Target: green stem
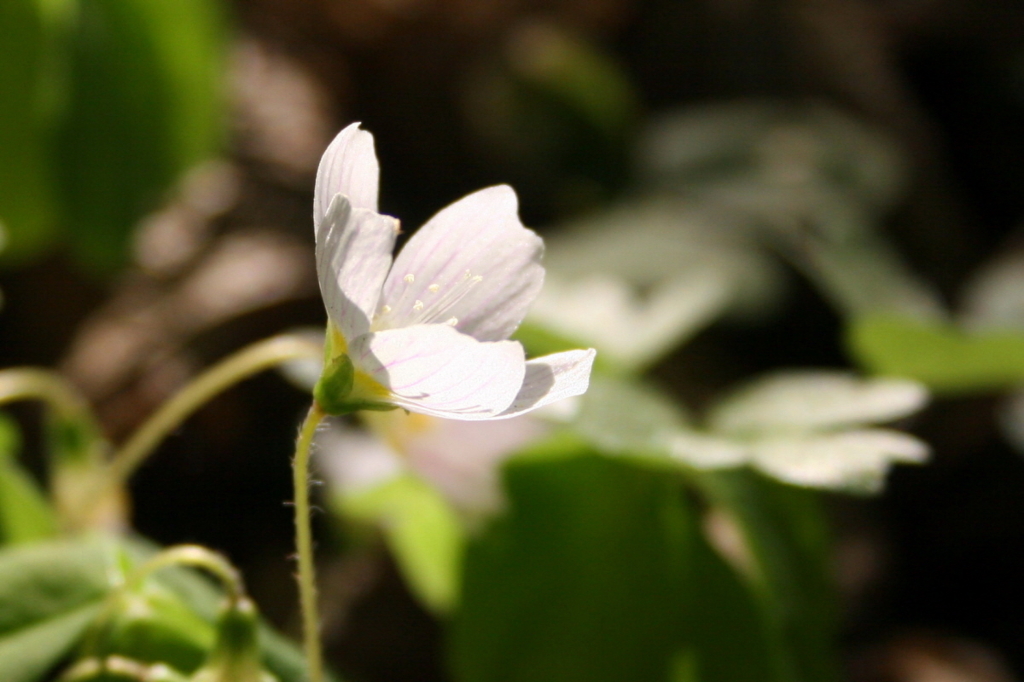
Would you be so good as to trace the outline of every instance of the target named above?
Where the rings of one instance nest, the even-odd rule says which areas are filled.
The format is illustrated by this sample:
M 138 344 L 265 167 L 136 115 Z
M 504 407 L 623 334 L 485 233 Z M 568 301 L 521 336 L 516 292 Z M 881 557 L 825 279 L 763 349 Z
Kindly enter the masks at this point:
M 282 335 L 257 342 L 228 357 L 201 374 L 165 403 L 144 423 L 114 455 L 108 466 L 102 486 L 86 503 L 86 512 L 103 497 L 107 490 L 124 484 L 160 442 L 201 406 L 226 389 L 262 371 L 292 360 L 322 358 L 322 347 L 298 336 Z
M 100 433 L 87 401 L 63 377 L 52 371 L 29 367 L 0 370 L 0 404 L 22 400 L 38 400 L 48 405 L 55 414 L 68 421 L 83 424 L 94 433 Z
M 294 504 L 298 566 L 298 583 L 303 625 L 304 647 L 307 661 L 309 682 L 323 682 L 322 654 L 319 636 L 319 619 L 317 611 L 317 598 L 310 517 L 309 490 L 309 461 L 312 441 L 317 427 L 326 414 L 314 400 L 299 433 L 293 465 Z
M 47 403 L 56 411 L 65 415 L 80 415 L 87 411 L 86 402 L 67 382 L 58 375 L 48 370 L 26 367 L 24 368 L 11 368 L 0 371 L 0 404 L 20 400 L 37 399 Z

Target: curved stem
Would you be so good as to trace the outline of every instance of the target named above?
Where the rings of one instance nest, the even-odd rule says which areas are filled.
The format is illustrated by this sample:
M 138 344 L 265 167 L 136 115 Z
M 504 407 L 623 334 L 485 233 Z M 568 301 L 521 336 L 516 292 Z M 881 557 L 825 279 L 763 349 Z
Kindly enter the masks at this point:
M 224 390 L 259 372 L 291 360 L 322 357 L 322 349 L 316 344 L 296 336 L 282 335 L 255 343 L 221 361 L 200 375 L 160 407 L 130 438 L 114 455 L 108 468 L 108 486 L 124 483 L 159 443 L 197 409 Z
M 87 403 L 62 377 L 48 370 L 29 367 L 0 370 L 0 404 L 19 400 L 36 399 L 45 402 L 61 414 L 79 416 L 88 412 Z
M 318 404 L 314 401 L 300 429 L 293 464 L 294 503 L 298 568 L 298 583 L 303 625 L 304 648 L 307 661 L 309 682 L 323 682 L 322 654 L 319 636 L 319 619 L 317 609 L 317 597 L 310 516 L 309 493 L 309 461 L 312 441 L 317 427 L 325 414 Z
M 73 386 L 57 373 L 49 370 L 30 367 L 21 367 L 0 370 L 0 404 L 22 400 L 38 400 L 48 405 L 55 414 L 66 420 L 84 425 L 91 433 L 98 434 L 99 429 L 87 401 Z
M 281 335 L 252 344 L 218 363 L 201 374 L 165 403 L 116 451 L 108 464 L 103 467 L 98 483 L 87 492 L 75 507 L 79 518 L 90 519 L 111 490 L 120 489 L 158 444 L 195 411 L 219 393 L 259 372 L 291 360 L 304 359 L 321 359 L 322 351 L 318 344 L 294 335 Z
M 223 585 L 230 601 L 235 603 L 246 594 L 240 572 L 223 556 L 204 547 L 196 545 L 178 545 L 162 551 L 150 559 L 132 573 L 125 585 L 126 590 L 136 590 L 151 574 L 168 566 L 190 566 L 203 569 L 216 577 Z

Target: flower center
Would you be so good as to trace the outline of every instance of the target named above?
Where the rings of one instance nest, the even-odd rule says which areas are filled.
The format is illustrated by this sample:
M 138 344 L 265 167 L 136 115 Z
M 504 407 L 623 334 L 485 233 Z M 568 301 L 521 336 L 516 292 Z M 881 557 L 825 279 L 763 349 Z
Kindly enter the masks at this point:
M 392 304 L 385 304 L 380 307 L 372 322 L 372 330 L 378 330 L 409 326 L 419 324 L 442 323 L 455 326 L 460 322 L 457 317 L 448 315 L 448 311 L 468 295 L 475 285 L 483 280 L 482 275 L 475 275 L 467 270 L 461 277 L 445 285 L 435 282 L 424 288 L 415 288 L 416 278 L 415 273 L 408 273 L 402 279 L 404 285 L 396 301 Z

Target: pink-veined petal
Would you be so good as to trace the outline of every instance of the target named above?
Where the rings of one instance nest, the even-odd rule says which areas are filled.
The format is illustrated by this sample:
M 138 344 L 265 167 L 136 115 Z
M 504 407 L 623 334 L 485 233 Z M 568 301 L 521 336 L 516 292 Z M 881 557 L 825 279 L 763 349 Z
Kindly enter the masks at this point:
M 365 209 L 353 208 L 345 195 L 336 195 L 319 226 L 316 235 L 316 258 L 318 277 L 322 295 L 330 319 L 346 338 L 350 340 L 369 331 L 369 323 L 391 263 L 395 239 L 398 231 L 398 222 L 393 218 Z
M 409 241 L 399 254 L 384 287 L 377 328 L 391 329 L 424 323 L 452 323 L 460 331 L 482 341 L 495 341 L 507 338 L 521 322 L 543 283 L 544 271 L 540 262 L 543 251 L 542 239 L 520 223 L 516 195 L 509 186 L 495 186 L 473 193 L 443 209 L 426 223 Z
M 368 132 L 359 129 L 359 122 L 348 125 L 338 134 L 324 152 L 319 165 L 316 179 L 314 197 L 314 225 L 317 231 L 335 195 L 340 194 L 347 196 L 353 207 L 377 212 L 379 165 L 375 154 L 373 136 Z
M 562 399 L 580 395 L 586 392 L 588 388 L 592 366 L 596 356 L 596 349 L 574 350 L 557 353 L 531 360 L 526 363 L 526 373 L 522 387 L 511 405 L 497 417 L 501 419 L 518 416 Z
M 480 342 L 446 325 L 418 325 L 369 334 L 355 340 L 350 347 L 350 356 L 358 369 L 366 372 L 391 392 L 389 402 L 414 412 L 461 420 L 491 419 L 508 408 L 522 387 L 526 368 L 524 350 L 517 341 Z

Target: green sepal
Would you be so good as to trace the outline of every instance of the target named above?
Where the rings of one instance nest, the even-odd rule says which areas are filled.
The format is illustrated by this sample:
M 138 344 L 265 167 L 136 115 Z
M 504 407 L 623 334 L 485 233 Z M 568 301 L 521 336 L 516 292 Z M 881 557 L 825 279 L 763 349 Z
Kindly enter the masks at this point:
M 353 388 L 355 371 L 351 360 L 347 354 L 341 353 L 335 357 L 327 364 L 320 378 L 315 385 L 313 393 L 315 400 L 326 413 L 332 415 L 342 415 L 353 411 L 352 403 L 348 400 Z

